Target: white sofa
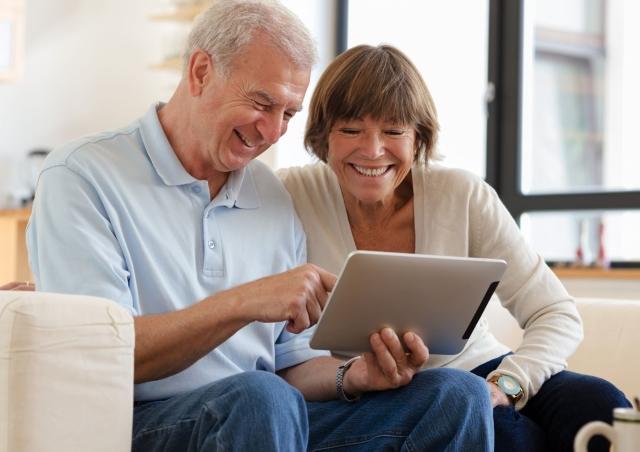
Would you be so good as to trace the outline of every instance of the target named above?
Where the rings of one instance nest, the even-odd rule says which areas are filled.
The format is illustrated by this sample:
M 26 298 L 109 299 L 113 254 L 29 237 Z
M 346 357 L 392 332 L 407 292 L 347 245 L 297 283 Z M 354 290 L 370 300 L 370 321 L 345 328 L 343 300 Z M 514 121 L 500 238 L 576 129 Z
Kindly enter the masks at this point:
M 567 363 L 569 370 L 601 377 L 613 383 L 626 394 L 628 399 L 632 400 L 634 396 L 640 396 L 640 300 L 598 299 L 579 298 L 575 300 L 583 321 L 584 339 L 577 350 Z M 522 331 L 513 317 L 496 301 L 492 300 L 487 308 L 487 315 L 492 331 L 499 340 L 515 351 L 522 338 Z
M 133 397 L 133 360 L 134 338 L 133 320 L 127 311 L 111 301 L 97 298 L 41 293 L 0 291 L 0 452 L 130 452 Z M 629 396 L 640 394 L 640 314 L 640 301 L 578 300 L 578 306 L 585 323 L 585 340 L 569 363 L 570 369 L 600 376 L 612 381 Z M 502 341 L 514 348 L 522 336 L 517 324 L 501 306 L 492 302 L 487 313 L 494 332 Z
M 129 452 L 131 447 L 133 389 L 133 362 L 134 336 L 133 319 L 126 310 L 111 301 L 98 298 L 41 293 L 0 291 L 0 452 Z

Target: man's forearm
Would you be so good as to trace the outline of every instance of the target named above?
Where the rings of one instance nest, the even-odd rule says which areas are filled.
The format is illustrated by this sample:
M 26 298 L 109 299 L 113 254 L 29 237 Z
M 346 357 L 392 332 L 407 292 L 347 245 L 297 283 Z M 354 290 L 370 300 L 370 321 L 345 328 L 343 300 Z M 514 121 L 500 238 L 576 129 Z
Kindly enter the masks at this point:
M 324 401 L 331 400 L 336 398 L 336 374 L 338 366 L 343 362 L 331 357 L 319 357 L 280 371 L 279 375 L 285 379 L 288 383 L 300 390 L 307 401 Z
M 169 313 L 139 316 L 135 318 L 136 343 L 134 381 L 138 383 L 161 379 L 182 371 L 225 341 L 248 323 L 239 316 L 228 293 L 223 293 L 208 298 L 188 308 Z

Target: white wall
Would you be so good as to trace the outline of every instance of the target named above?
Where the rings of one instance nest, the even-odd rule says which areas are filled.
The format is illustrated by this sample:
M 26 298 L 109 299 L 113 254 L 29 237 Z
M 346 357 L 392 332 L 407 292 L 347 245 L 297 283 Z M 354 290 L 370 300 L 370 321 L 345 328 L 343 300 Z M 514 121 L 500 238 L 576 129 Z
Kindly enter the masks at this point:
M 162 25 L 148 20 L 148 15 L 152 10 L 154 0 L 110 0 L 105 2 L 68 0 L 27 0 L 26 5 L 25 47 L 24 76 L 14 84 L 0 84 L 0 207 L 9 205 L 8 190 L 20 183 L 20 163 L 28 150 L 37 147 L 50 148 L 82 135 L 124 125 L 142 114 L 153 101 L 166 99 L 175 83 L 175 75 L 149 70 L 147 66 L 161 58 L 162 50 L 159 38 L 162 34 Z
M 149 69 L 150 65 L 161 60 L 164 54 L 175 52 L 186 33 L 184 25 L 149 20 L 149 15 L 169 9 L 169 0 L 110 0 L 105 2 L 69 0 L 27 0 L 26 5 L 26 44 L 24 77 L 15 84 L 0 84 L 0 208 L 12 206 L 11 191 L 23 185 L 23 162 L 26 152 L 37 147 L 51 148 L 83 135 L 122 126 L 142 115 L 153 102 L 168 99 L 179 80 L 179 73 Z M 294 11 L 309 27 L 318 44 L 320 60 L 312 75 L 312 85 L 307 93 L 306 103 L 321 71 L 333 57 L 334 42 L 335 2 L 326 0 L 283 0 L 284 4 Z M 303 164 L 310 160 L 301 145 L 305 119 L 304 114 L 293 120 L 289 131 L 277 148 L 269 152 L 265 159 L 275 167 Z

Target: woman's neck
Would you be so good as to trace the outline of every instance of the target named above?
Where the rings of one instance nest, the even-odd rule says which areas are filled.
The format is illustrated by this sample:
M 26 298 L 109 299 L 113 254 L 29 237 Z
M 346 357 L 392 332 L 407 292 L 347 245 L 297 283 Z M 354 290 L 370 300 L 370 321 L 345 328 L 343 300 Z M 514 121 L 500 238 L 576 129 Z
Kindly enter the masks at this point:
M 410 177 L 408 177 L 389 199 L 383 200 L 373 203 L 364 203 L 351 196 L 343 194 L 344 201 L 351 230 L 357 249 L 402 252 L 415 252 L 415 235 L 413 205 L 413 191 Z

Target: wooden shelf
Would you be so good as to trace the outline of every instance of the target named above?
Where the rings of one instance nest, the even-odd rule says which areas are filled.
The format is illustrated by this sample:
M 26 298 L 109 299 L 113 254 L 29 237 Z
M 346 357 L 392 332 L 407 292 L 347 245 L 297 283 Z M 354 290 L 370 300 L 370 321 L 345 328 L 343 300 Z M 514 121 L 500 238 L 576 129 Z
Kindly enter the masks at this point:
M 208 4 L 204 3 L 197 3 L 197 4 L 181 6 L 170 12 L 150 15 L 150 19 L 156 21 L 192 22 L 196 16 L 205 10 Z
M 0 210 L 0 284 L 10 281 L 25 281 L 32 280 L 32 276 L 29 268 L 25 233 L 27 224 L 31 213 L 29 208 L 22 209 Z
M 559 278 L 571 278 L 594 279 L 628 280 L 636 280 L 640 281 L 640 269 L 636 269 L 616 268 L 612 269 L 594 268 L 584 267 L 586 268 L 574 267 L 554 267 L 552 269 Z
M 182 71 L 182 59 L 179 57 L 174 57 L 159 63 L 151 65 L 151 69 L 157 70 L 161 70 Z

